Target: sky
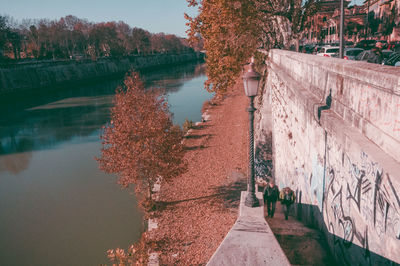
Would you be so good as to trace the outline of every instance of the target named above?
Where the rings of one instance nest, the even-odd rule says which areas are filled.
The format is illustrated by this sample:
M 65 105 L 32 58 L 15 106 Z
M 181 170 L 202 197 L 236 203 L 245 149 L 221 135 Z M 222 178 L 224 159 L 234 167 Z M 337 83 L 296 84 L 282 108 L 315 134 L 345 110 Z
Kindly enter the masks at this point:
M 196 15 L 196 8 L 188 8 L 186 0 L 0 0 L 0 15 L 8 15 L 16 19 L 20 22 L 25 18 L 38 19 L 46 18 L 51 19 L 58 19 L 67 15 L 73 15 L 81 18 L 85 18 L 92 22 L 123 21 L 133 27 L 139 27 L 154 33 L 165 32 L 163 33 L 174 34 L 181 37 L 186 37 L 187 26 L 184 17 L 185 12 L 192 16 Z M 362 4 L 363 0 L 352 0 L 351 4 Z
M 123 21 L 133 27 L 139 27 L 154 33 L 165 32 L 163 33 L 174 34 L 181 37 L 186 37 L 187 26 L 185 25 L 186 21 L 184 17 L 185 12 L 192 16 L 196 14 L 196 8 L 188 8 L 186 0 L 0 0 L 0 15 L 8 15 L 16 19 L 20 22 L 25 18 L 38 19 L 46 18 L 51 19 L 58 19 L 67 15 L 73 15 L 81 18 L 85 18 L 92 22 Z
M 365 0 L 351 0 L 351 1 L 350 5 L 357 4 L 358 5 L 362 5 L 364 1 Z

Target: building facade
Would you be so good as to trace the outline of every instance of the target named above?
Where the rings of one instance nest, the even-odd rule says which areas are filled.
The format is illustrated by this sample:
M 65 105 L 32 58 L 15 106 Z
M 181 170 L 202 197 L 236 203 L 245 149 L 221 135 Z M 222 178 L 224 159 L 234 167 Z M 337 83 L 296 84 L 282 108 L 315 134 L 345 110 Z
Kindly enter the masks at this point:
M 357 5 L 349 6 L 350 1 L 344 1 L 345 10 L 345 22 L 344 33 L 346 41 L 350 41 L 357 42 L 363 39 L 369 39 L 384 40 L 389 42 L 400 41 L 400 0 L 365 0 L 363 4 L 359 6 Z M 339 42 L 340 14 L 340 0 L 328 0 L 319 2 L 320 7 L 316 14 L 309 19 L 308 28 L 306 29 L 304 42 L 309 43 L 335 43 Z

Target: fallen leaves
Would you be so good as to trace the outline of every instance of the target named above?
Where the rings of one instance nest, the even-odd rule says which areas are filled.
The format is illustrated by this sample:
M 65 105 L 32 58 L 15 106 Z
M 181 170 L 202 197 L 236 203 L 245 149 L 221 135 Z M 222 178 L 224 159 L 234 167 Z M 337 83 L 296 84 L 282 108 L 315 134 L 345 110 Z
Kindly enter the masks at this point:
M 167 183 L 162 183 L 159 198 L 154 211 L 151 216 L 157 220 L 158 229 L 151 230 L 151 234 L 144 233 L 140 242 L 131 247 L 135 252 L 126 251 L 122 256 L 120 250 L 118 254 L 125 259 L 126 264 L 146 263 L 148 251 L 159 252 L 160 265 L 205 265 L 221 243 L 237 218 L 241 191 L 246 189 L 247 150 L 248 130 L 247 112 L 244 111 L 248 101 L 242 92 L 243 90 L 241 83 L 237 83 L 232 90 L 220 104 L 210 106 L 207 112 L 211 115 L 211 119 L 195 127 L 191 132 L 191 136 L 183 142 L 187 149 L 184 158 L 188 163 L 187 172 L 174 178 Z M 109 254 L 116 261 L 117 251 Z M 127 257 L 126 254 L 135 254 Z
M 237 206 L 240 199 L 240 190 L 225 188 L 237 184 L 227 178 L 230 174 L 238 169 L 246 169 L 247 161 L 247 135 L 247 114 L 244 110 L 247 104 L 247 98 L 241 95 L 241 86 L 237 85 L 219 106 L 211 106 L 208 111 L 211 115 L 211 120 L 202 124 L 207 126 L 195 128 L 191 133 L 200 137 L 186 138 L 184 144 L 188 147 L 207 147 L 202 149 L 190 149 L 185 153 L 185 158 L 188 162 L 188 171 L 167 184 L 162 185 L 160 198 L 166 205 L 164 209 L 156 213 L 158 221 L 158 228 L 155 232 L 153 240 L 158 243 L 156 249 L 160 253 L 160 264 L 165 265 L 205 265 L 218 247 L 234 223 L 237 217 Z M 246 179 L 240 181 L 245 186 Z

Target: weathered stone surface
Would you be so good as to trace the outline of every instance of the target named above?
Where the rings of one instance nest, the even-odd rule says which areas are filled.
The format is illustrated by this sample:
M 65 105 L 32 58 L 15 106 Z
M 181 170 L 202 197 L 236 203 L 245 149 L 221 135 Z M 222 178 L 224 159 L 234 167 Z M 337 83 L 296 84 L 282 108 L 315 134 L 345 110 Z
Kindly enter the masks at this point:
M 365 63 L 326 58 L 280 50 L 273 50 L 270 54 L 268 63 L 268 74 L 265 92 L 269 97 L 263 96 L 259 109 L 261 113 L 259 123 L 256 127 L 256 134 L 261 140 L 265 130 L 261 125 L 266 125 L 264 110 L 271 108 L 274 170 L 275 179 L 280 188 L 288 186 L 295 190 L 298 196 L 297 211 L 303 210 L 303 219 L 318 226 L 325 232 L 334 255 L 339 262 L 352 265 L 381 265 L 390 261 L 400 263 L 400 99 L 399 91 L 400 79 L 400 68 L 388 67 Z M 332 90 L 332 105 L 330 110 L 324 110 L 318 122 L 317 107 L 324 105 L 330 89 Z
M 261 207 L 252 208 L 246 207 L 244 204 L 247 192 L 242 192 L 241 197 L 239 216 L 234 225 L 210 260 L 207 265 L 212 266 L 235 265 L 291 265 L 282 250 L 270 228 L 265 220 L 263 203 L 261 193 L 257 193 L 257 196 L 260 200 Z

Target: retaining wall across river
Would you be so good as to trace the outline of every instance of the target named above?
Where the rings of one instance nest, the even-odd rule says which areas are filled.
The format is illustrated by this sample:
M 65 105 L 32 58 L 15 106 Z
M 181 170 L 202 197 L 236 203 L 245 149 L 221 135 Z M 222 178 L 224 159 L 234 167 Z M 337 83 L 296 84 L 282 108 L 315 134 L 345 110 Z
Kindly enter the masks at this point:
M 12 93 L 41 88 L 48 88 L 53 86 L 64 85 L 70 83 L 86 81 L 90 81 L 117 75 L 122 75 L 130 69 L 134 69 L 138 70 L 171 65 L 184 63 L 202 59 L 203 54 L 199 53 L 187 53 L 183 54 L 161 54 L 141 56 L 132 56 L 121 59 L 101 59 L 96 61 L 86 60 L 78 61 L 72 60 L 66 61 L 44 62 L 40 62 L 25 64 L 17 64 L 5 67 L 0 67 L 0 94 Z

